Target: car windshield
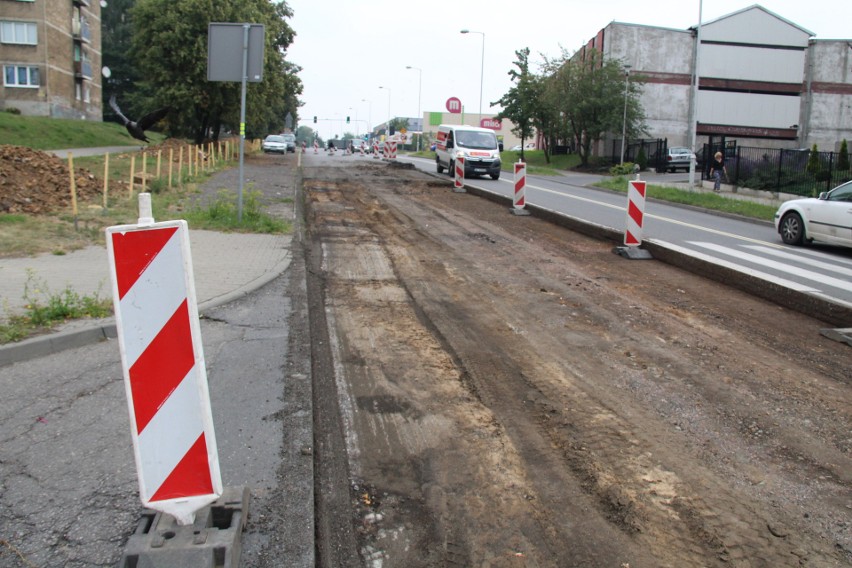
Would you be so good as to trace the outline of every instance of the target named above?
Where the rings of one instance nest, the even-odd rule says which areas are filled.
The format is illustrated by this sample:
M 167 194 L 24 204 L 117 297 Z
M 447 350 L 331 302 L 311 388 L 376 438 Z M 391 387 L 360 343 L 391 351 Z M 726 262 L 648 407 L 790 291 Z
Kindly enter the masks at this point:
M 849 182 L 838 187 L 831 191 L 828 197 L 828 200 L 833 201 L 848 202 L 852 202 L 852 182 Z
M 676 154 L 689 154 L 690 150 L 686 148 L 671 148 L 669 153 Z
M 481 132 L 458 130 L 456 132 L 456 142 L 458 146 L 473 149 L 497 149 L 496 137 L 493 133 L 487 132 Z
M 284 137 L 276 135 L 268 135 L 266 139 L 267 142 L 275 142 L 284 143 L 285 141 Z
M 281 138 L 286 141 L 289 142 L 295 142 L 295 135 L 289 134 L 291 135 L 283 135 Z

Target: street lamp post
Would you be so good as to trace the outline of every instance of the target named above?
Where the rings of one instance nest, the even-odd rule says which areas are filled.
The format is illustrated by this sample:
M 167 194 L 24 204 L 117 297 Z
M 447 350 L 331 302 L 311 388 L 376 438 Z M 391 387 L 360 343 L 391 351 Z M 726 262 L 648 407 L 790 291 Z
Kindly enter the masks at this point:
M 379 89 L 386 89 L 388 92 L 388 119 L 386 127 L 386 136 L 389 137 L 390 135 L 391 108 L 391 90 L 389 87 L 379 86 Z
M 418 119 L 422 121 L 421 110 L 421 104 L 422 82 L 422 69 L 416 67 L 410 66 L 406 66 L 406 69 L 412 69 L 417 70 L 419 74 L 418 93 Z M 418 137 L 417 151 L 419 152 L 421 147 L 422 127 L 421 128 L 421 133 Z
M 697 149 L 697 114 L 699 78 L 699 53 L 701 41 L 703 1 L 699 0 L 699 6 L 698 25 L 696 31 L 694 56 L 693 65 L 693 80 L 690 92 L 691 99 L 689 125 L 690 150 L 694 153 Z M 691 190 L 695 185 L 696 163 L 696 159 L 691 159 L 689 172 L 688 183 Z
M 482 118 L 482 98 L 483 94 L 484 74 L 484 56 L 485 36 L 484 32 L 480 32 L 466 29 L 462 29 L 461 32 L 463 34 L 476 33 L 482 35 L 482 43 L 481 66 L 480 95 L 479 104 L 479 117 L 480 123 Z
M 626 127 L 627 107 L 629 83 L 629 77 L 631 65 L 625 63 L 624 67 L 625 71 L 625 82 L 624 101 L 623 124 L 621 146 L 620 166 L 624 164 L 625 141 L 626 135 Z
M 362 102 L 368 102 L 368 128 L 370 132 L 370 134 L 372 134 L 371 113 L 371 111 L 372 101 L 366 99 L 362 99 Z

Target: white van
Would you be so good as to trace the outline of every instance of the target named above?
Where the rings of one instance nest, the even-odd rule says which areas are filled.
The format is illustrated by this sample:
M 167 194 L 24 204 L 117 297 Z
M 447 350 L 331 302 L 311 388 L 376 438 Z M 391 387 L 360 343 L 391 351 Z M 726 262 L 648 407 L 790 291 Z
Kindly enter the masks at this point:
M 436 146 L 436 165 L 438 173 L 443 173 L 445 168 L 453 176 L 455 157 L 464 157 L 465 167 L 465 177 L 488 175 L 495 180 L 499 179 L 501 171 L 500 148 L 496 135 L 493 130 L 465 125 L 440 125 L 438 130 Z

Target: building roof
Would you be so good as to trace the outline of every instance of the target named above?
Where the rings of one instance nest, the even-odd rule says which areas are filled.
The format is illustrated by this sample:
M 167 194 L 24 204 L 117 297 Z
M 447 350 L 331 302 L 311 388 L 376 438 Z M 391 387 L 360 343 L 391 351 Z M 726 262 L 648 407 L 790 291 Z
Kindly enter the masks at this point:
M 749 11 L 757 9 L 803 32 L 812 37 L 816 35 L 815 33 L 769 10 L 758 4 L 754 4 L 747 7 L 706 22 L 701 22 L 702 27 L 716 23 L 726 19 L 732 18 Z M 691 27 L 688 29 L 693 30 L 697 28 L 697 25 Z

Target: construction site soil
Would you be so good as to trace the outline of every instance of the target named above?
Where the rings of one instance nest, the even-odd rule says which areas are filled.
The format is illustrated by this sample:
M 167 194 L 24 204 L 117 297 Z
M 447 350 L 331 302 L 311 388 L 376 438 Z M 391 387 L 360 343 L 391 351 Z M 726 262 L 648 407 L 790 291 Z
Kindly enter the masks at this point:
M 308 159 L 302 179 L 307 233 L 308 284 L 314 364 L 319 562 L 321 566 L 537 566 L 651 567 L 716 566 L 852 566 L 852 353 L 847 345 L 820 336 L 824 323 L 657 261 L 632 261 L 613 254 L 612 247 L 533 217 L 519 217 L 492 201 L 452 191 L 449 180 L 361 158 Z

